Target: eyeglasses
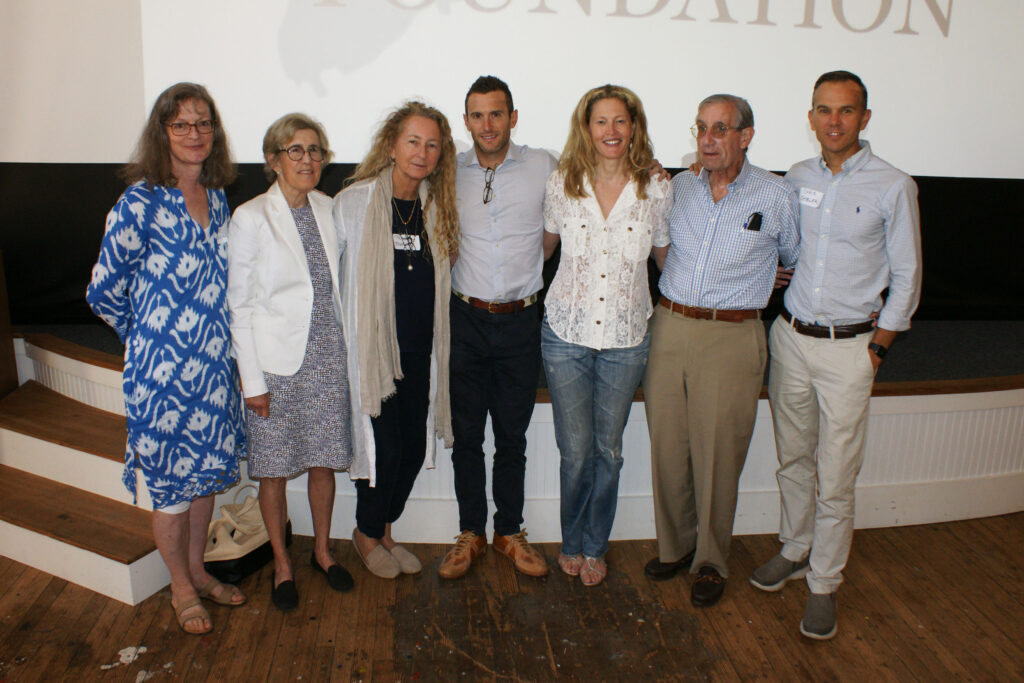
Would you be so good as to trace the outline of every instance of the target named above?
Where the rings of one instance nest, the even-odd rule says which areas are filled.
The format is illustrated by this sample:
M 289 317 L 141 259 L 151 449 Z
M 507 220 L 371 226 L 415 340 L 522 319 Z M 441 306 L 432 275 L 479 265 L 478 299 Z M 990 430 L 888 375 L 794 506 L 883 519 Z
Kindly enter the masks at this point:
M 199 134 L 209 134 L 213 132 L 215 127 L 215 121 L 207 119 L 192 123 L 177 121 L 167 124 L 173 135 L 178 136 L 185 136 L 189 134 L 194 127 Z
M 732 130 L 742 130 L 743 126 L 732 127 L 720 122 L 710 127 L 704 124 L 696 124 L 690 127 L 690 131 L 694 138 L 699 139 L 710 132 L 711 136 L 716 139 L 722 139 Z
M 278 150 L 278 152 L 285 152 L 290 159 L 297 162 L 302 160 L 307 152 L 312 162 L 319 162 L 323 160 L 323 150 L 317 145 L 311 145 L 307 148 L 303 148 L 300 144 L 296 144 L 287 148 Z
M 492 168 L 486 168 L 484 172 L 485 187 L 483 193 L 483 203 L 486 204 L 490 202 L 493 198 L 493 191 L 492 184 L 494 177 L 496 171 Z

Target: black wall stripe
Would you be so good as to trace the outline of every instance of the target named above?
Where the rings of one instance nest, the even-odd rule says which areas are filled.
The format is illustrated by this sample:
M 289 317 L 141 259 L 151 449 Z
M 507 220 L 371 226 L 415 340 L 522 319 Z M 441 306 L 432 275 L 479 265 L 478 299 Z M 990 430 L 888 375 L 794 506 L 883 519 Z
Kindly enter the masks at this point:
M 84 301 L 84 292 L 103 232 L 105 215 L 125 187 L 116 177 L 119 164 L 72 164 L 0 163 L 0 245 L 5 263 L 13 324 L 48 324 L 90 322 L 95 320 Z M 1024 252 L 1024 180 L 918 176 L 924 248 L 924 290 L 917 320 L 1024 320 L 1024 268 L 1021 263 Z M 240 177 L 227 191 L 230 204 L 236 206 L 268 189 L 260 164 L 240 164 Z M 354 169 L 354 164 L 332 164 L 325 170 L 320 189 L 333 196 Z M 774 297 L 767 318 L 778 309 L 778 297 Z M 554 272 L 551 262 L 546 269 L 548 280 Z

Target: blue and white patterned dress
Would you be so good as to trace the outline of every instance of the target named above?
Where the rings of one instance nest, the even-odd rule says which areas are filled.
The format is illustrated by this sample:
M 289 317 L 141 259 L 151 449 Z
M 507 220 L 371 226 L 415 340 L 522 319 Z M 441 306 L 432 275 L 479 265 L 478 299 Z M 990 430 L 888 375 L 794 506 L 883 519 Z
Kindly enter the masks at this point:
M 227 489 L 239 479 L 238 459 L 245 456 L 245 438 L 236 368 L 230 341 L 226 289 L 226 228 L 230 211 L 222 190 L 207 190 L 211 224 L 205 231 L 188 213 L 182 192 L 176 188 L 139 183 L 130 186 L 107 216 L 105 232 L 86 298 L 93 311 L 116 331 L 125 346 L 123 379 L 127 424 L 126 466 L 123 478 L 126 488 L 135 495 L 135 467 L 142 469 L 155 510 Z

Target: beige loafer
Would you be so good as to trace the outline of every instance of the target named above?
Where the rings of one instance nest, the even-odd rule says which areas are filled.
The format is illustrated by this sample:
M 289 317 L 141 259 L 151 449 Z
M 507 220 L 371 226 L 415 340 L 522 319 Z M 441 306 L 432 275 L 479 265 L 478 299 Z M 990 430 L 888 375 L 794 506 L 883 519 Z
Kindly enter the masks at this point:
M 401 545 L 395 545 L 389 552 L 397 562 L 402 573 L 409 574 L 415 574 L 422 571 L 422 563 L 413 553 L 405 548 Z
M 376 546 L 365 557 L 361 552 L 358 544 L 354 540 L 357 530 L 353 529 L 353 545 L 357 554 L 368 571 L 376 576 L 387 579 L 393 579 L 401 573 L 401 569 L 397 560 L 381 545 Z

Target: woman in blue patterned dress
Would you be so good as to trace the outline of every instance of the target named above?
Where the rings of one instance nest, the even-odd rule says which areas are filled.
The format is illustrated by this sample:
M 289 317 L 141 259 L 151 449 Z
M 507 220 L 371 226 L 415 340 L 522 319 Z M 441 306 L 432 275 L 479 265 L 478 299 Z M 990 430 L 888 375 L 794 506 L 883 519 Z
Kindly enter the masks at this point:
M 229 230 L 229 280 L 227 297 L 231 314 L 231 330 L 247 413 L 248 475 L 260 481 L 259 502 L 274 553 L 271 600 L 279 610 L 295 609 L 299 601 L 292 564 L 285 545 L 287 513 L 286 480 L 306 472 L 308 498 L 313 522 L 314 548 L 309 564 L 337 591 L 353 588 L 352 575 L 333 558 L 329 545 L 331 520 L 335 496 L 335 471 L 347 469 L 352 459 L 349 390 L 339 288 L 340 247 L 332 213 L 332 199 L 315 189 L 331 155 L 326 134 L 320 124 L 301 113 L 284 115 L 270 126 L 263 140 L 266 176 L 276 180 L 267 192 L 236 208 Z
M 100 252 L 87 293 L 89 307 L 115 330 L 125 345 L 123 378 L 127 426 L 125 486 L 136 495 L 136 469 L 140 469 L 153 504 L 153 530 L 156 544 L 171 574 L 172 606 L 183 631 L 201 635 L 212 630 L 211 618 L 199 598 L 230 606 L 242 605 L 246 598 L 236 587 L 221 584 L 204 570 L 203 560 L 214 495 L 238 481 L 238 458 L 244 455 L 245 445 L 236 367 L 231 353 L 226 299 L 226 229 L 230 211 L 222 188 L 236 176 L 227 141 L 210 94 L 200 85 L 180 82 L 164 91 L 156 101 L 131 163 L 125 168 L 124 177 L 131 184 L 108 215 Z

